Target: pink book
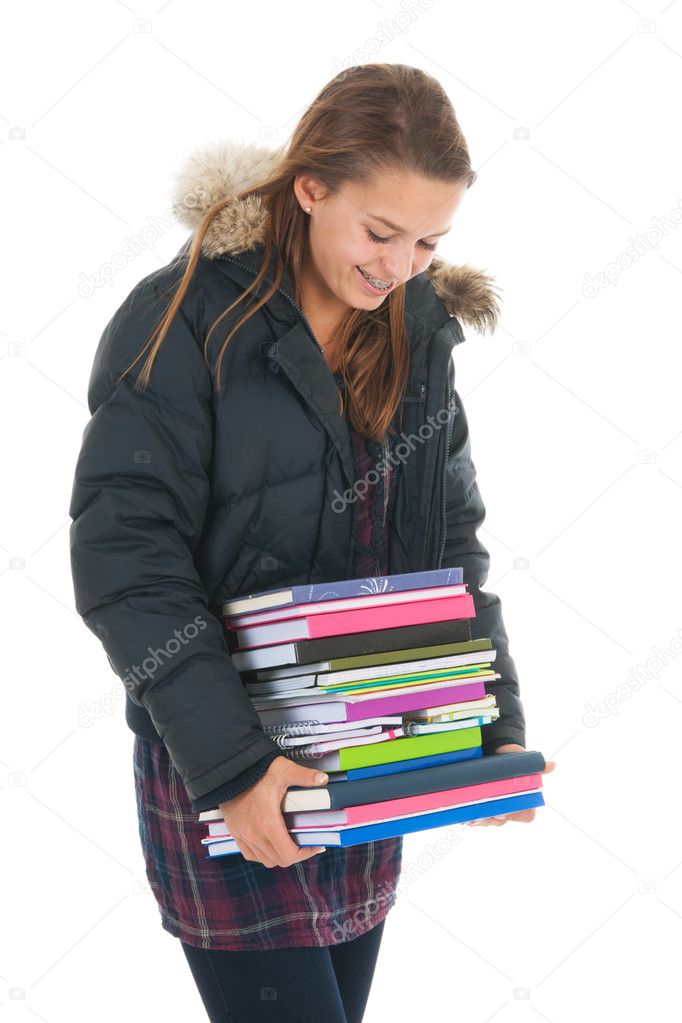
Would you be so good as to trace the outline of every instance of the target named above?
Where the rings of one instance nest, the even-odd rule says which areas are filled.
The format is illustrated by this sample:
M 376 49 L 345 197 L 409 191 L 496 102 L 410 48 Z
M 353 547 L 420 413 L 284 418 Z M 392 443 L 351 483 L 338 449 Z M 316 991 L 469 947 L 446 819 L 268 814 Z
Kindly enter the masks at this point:
M 522 792 L 542 788 L 542 774 L 531 774 L 435 792 L 355 806 L 341 810 L 288 812 L 283 814 L 288 831 L 316 830 L 341 826 L 357 826 L 400 817 L 493 799 Z M 225 823 L 216 821 L 209 824 L 209 837 L 231 837 Z M 208 840 L 204 839 L 202 844 L 208 844 Z
M 271 610 L 263 609 L 248 613 L 226 616 L 228 627 L 232 630 L 282 621 L 286 619 L 318 614 L 368 608 L 435 599 L 468 593 L 466 584 L 448 585 L 405 591 L 391 591 L 373 594 L 368 593 L 341 599 L 321 600 L 288 605 Z
M 472 618 L 476 616 L 472 594 L 465 593 L 431 600 L 412 601 L 384 606 L 379 606 L 313 615 L 298 619 L 294 618 L 268 625 L 256 626 L 236 630 L 236 641 L 240 650 L 292 641 L 322 638 L 382 629 L 386 629 L 458 619 Z

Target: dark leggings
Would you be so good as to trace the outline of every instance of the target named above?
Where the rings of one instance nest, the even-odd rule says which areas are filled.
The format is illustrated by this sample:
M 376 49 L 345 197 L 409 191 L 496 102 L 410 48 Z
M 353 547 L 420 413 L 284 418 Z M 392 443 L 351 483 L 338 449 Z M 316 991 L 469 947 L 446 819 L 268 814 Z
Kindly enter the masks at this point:
M 345 1023 L 358 1023 L 362 1020 L 372 981 L 385 921 L 356 938 L 327 947 L 289 947 L 259 951 L 206 950 L 180 941 L 211 1023 Z

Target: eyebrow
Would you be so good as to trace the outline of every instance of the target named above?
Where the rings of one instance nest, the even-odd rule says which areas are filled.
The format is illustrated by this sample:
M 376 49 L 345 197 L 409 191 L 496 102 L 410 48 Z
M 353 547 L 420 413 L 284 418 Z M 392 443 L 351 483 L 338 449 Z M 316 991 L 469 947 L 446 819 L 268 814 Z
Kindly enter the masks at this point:
M 385 218 L 368 212 L 367 210 L 365 214 L 374 219 L 379 221 L 389 228 L 401 234 L 407 233 L 402 228 L 394 224 Z M 424 235 L 427 237 L 441 236 L 449 232 L 451 228 L 448 228 L 443 231 Z

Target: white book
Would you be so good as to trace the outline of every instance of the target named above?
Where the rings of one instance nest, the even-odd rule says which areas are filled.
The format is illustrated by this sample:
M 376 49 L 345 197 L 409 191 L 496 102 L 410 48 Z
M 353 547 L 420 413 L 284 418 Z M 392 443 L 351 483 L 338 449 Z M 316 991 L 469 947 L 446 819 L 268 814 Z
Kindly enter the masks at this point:
M 375 735 L 381 733 L 382 729 L 380 725 L 357 728 L 350 728 L 323 733 L 325 741 L 331 742 L 355 738 L 355 737 Z M 311 735 L 288 736 L 279 734 L 281 735 L 269 735 L 283 749 L 294 749 L 300 746 L 310 746 L 312 741 Z
M 269 695 L 273 693 L 293 691 L 312 688 L 316 685 L 314 676 L 308 676 L 303 679 L 298 678 L 275 680 L 268 682 L 245 682 L 245 688 L 250 695 Z
M 432 713 L 427 710 L 413 710 L 405 713 L 404 718 L 411 720 L 429 721 L 452 720 L 460 716 L 469 716 L 474 712 L 483 712 L 496 706 L 496 698 L 494 694 L 487 694 L 478 700 L 463 701 L 444 705 Z
M 499 716 L 499 711 L 497 714 L 478 717 L 473 718 L 471 717 L 451 722 L 444 722 L 424 724 L 415 722 L 405 722 L 403 726 L 405 736 L 413 736 L 423 734 L 428 734 L 446 731 L 450 731 L 490 723 Z
M 310 759 L 321 754 L 334 753 L 341 749 L 389 741 L 404 736 L 404 731 L 402 727 L 397 727 L 368 736 L 349 739 L 333 740 L 316 742 L 289 752 L 292 759 Z
M 264 725 L 264 731 L 277 742 L 279 736 L 299 736 L 303 737 L 331 732 L 346 732 L 361 727 L 367 727 L 377 725 L 402 725 L 403 721 L 402 714 L 389 716 L 366 718 L 351 722 L 336 722 L 321 724 L 322 723 L 305 722 L 277 725 Z M 309 737 L 306 741 L 310 741 Z
M 257 671 L 257 677 L 259 681 L 266 681 L 293 676 L 304 678 L 310 677 L 314 678 L 319 672 L 331 670 L 331 661 L 324 661 L 304 664 L 287 664 L 277 668 L 261 670 Z
M 283 643 L 266 647 L 260 647 L 244 650 L 236 650 L 230 654 L 233 663 L 238 672 L 295 663 L 297 659 L 297 643 Z
M 493 662 L 496 656 L 496 649 L 485 651 L 479 651 L 418 660 L 391 662 L 344 670 L 302 674 L 298 676 L 291 674 L 284 678 L 247 683 L 247 691 L 272 692 L 283 691 L 298 681 L 301 688 L 308 688 L 311 676 L 318 687 L 340 685 L 344 685 L 357 681 L 386 678 L 395 675 L 419 674 L 480 664 L 487 665 Z

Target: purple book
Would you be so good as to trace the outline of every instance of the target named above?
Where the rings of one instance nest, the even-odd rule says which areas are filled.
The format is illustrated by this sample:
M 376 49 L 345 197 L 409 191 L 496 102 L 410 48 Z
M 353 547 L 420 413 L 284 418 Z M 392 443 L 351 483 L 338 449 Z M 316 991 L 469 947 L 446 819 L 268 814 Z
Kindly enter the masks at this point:
M 463 583 L 463 567 L 455 567 L 409 573 L 351 579 L 312 584 L 304 584 L 258 592 L 223 603 L 222 612 L 223 617 L 298 604 L 417 589 Z
M 399 693 L 370 699 L 353 697 L 342 700 L 327 699 L 317 702 L 300 702 L 295 704 L 288 700 L 286 706 L 258 709 L 258 701 L 253 701 L 262 724 L 274 724 L 295 722 L 324 723 L 343 721 L 350 722 L 372 717 L 386 716 L 482 698 L 486 695 L 484 681 L 477 681 L 439 687 L 420 685 L 416 691 Z

